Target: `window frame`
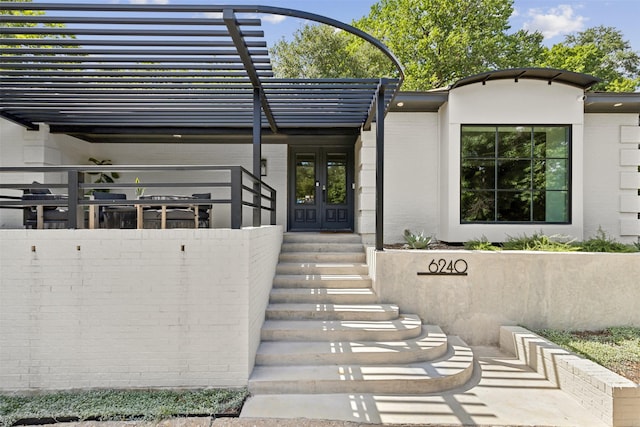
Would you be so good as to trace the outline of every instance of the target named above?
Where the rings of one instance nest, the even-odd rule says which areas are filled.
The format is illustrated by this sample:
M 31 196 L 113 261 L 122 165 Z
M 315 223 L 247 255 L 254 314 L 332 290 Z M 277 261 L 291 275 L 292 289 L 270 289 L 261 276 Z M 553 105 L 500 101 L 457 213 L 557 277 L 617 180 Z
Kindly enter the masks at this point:
M 573 189 L 572 171 L 573 167 L 573 126 L 569 124 L 559 124 L 539 123 L 535 124 L 509 123 L 492 124 L 475 123 L 471 124 L 461 124 L 459 134 L 459 169 L 458 173 L 459 183 L 458 199 L 459 203 L 459 221 L 461 225 L 485 224 L 490 225 L 534 225 L 538 224 L 545 225 L 571 225 L 573 213 L 572 207 Z M 520 126 L 530 128 L 535 135 L 535 128 L 566 128 L 568 143 L 566 158 L 550 157 L 544 157 L 544 161 L 561 159 L 566 160 L 567 187 L 566 191 L 567 195 L 567 221 L 537 221 L 532 219 L 524 221 L 501 221 L 498 217 L 498 196 L 501 191 L 498 187 L 499 183 L 498 170 L 497 166 L 499 161 L 505 158 L 498 155 L 498 148 L 499 128 L 504 127 L 516 128 Z M 463 193 L 470 190 L 463 188 L 463 175 L 464 161 L 469 159 L 482 160 L 492 160 L 496 166 L 493 185 L 493 189 L 478 189 L 474 191 L 491 191 L 494 195 L 494 220 L 484 220 L 470 221 L 464 220 L 462 197 Z M 472 127 L 481 128 L 494 128 L 496 141 L 493 157 L 464 157 L 463 136 L 464 129 Z M 531 186 L 525 190 L 532 194 L 536 190 L 533 186 L 533 179 L 530 180 Z M 533 161 L 537 160 L 533 150 L 528 160 Z M 518 156 L 517 160 L 525 159 Z M 532 210 L 530 218 L 534 217 Z

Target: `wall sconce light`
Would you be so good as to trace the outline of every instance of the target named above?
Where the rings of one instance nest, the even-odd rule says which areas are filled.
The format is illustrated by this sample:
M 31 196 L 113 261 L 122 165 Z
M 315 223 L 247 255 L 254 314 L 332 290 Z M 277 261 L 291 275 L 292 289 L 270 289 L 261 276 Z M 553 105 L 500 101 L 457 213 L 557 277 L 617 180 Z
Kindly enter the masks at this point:
M 260 164 L 260 172 L 261 176 L 267 176 L 267 159 L 261 159 Z

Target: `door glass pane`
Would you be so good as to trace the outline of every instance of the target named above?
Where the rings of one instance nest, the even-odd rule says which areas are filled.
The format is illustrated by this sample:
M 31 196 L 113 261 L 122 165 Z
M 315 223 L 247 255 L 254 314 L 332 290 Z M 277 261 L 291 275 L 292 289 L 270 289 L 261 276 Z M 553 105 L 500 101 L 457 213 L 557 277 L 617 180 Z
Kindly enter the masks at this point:
M 347 157 L 346 153 L 329 153 L 327 156 L 327 204 L 346 204 L 347 200 Z
M 296 155 L 296 166 L 295 186 L 296 204 L 301 205 L 311 205 L 315 204 L 315 186 L 316 178 L 315 174 L 316 156 L 312 153 L 300 153 Z

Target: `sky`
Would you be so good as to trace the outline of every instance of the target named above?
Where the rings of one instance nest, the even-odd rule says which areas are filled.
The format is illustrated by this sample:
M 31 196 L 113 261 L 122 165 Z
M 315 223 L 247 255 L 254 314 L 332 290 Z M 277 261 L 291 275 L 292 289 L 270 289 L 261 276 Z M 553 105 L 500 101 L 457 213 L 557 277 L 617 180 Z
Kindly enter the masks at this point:
M 600 25 L 614 27 L 622 31 L 625 40 L 629 41 L 633 50 L 640 53 L 640 0 L 514 0 L 514 12 L 510 20 L 512 32 L 522 29 L 533 31 L 538 30 L 545 36 L 544 42 L 548 47 L 563 40 L 565 35 Z M 370 8 L 378 0 L 101 0 L 110 3 L 159 4 L 193 4 L 197 3 L 216 4 L 242 4 L 274 6 L 310 12 L 326 16 L 349 24 L 353 21 L 369 14 Z M 289 39 L 304 21 L 288 17 L 269 15 L 262 17 L 265 37 L 270 47 L 282 37 Z M 81 3 L 89 0 L 40 0 L 47 2 Z

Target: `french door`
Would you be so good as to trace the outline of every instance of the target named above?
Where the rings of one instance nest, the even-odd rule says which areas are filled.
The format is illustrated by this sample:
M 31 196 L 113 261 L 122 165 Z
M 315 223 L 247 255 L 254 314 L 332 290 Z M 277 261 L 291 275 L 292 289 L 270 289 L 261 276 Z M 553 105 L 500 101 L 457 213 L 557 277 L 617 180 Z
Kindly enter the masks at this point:
M 354 186 L 353 147 L 291 147 L 289 154 L 289 186 L 288 227 L 290 231 L 353 231 L 354 225 Z

